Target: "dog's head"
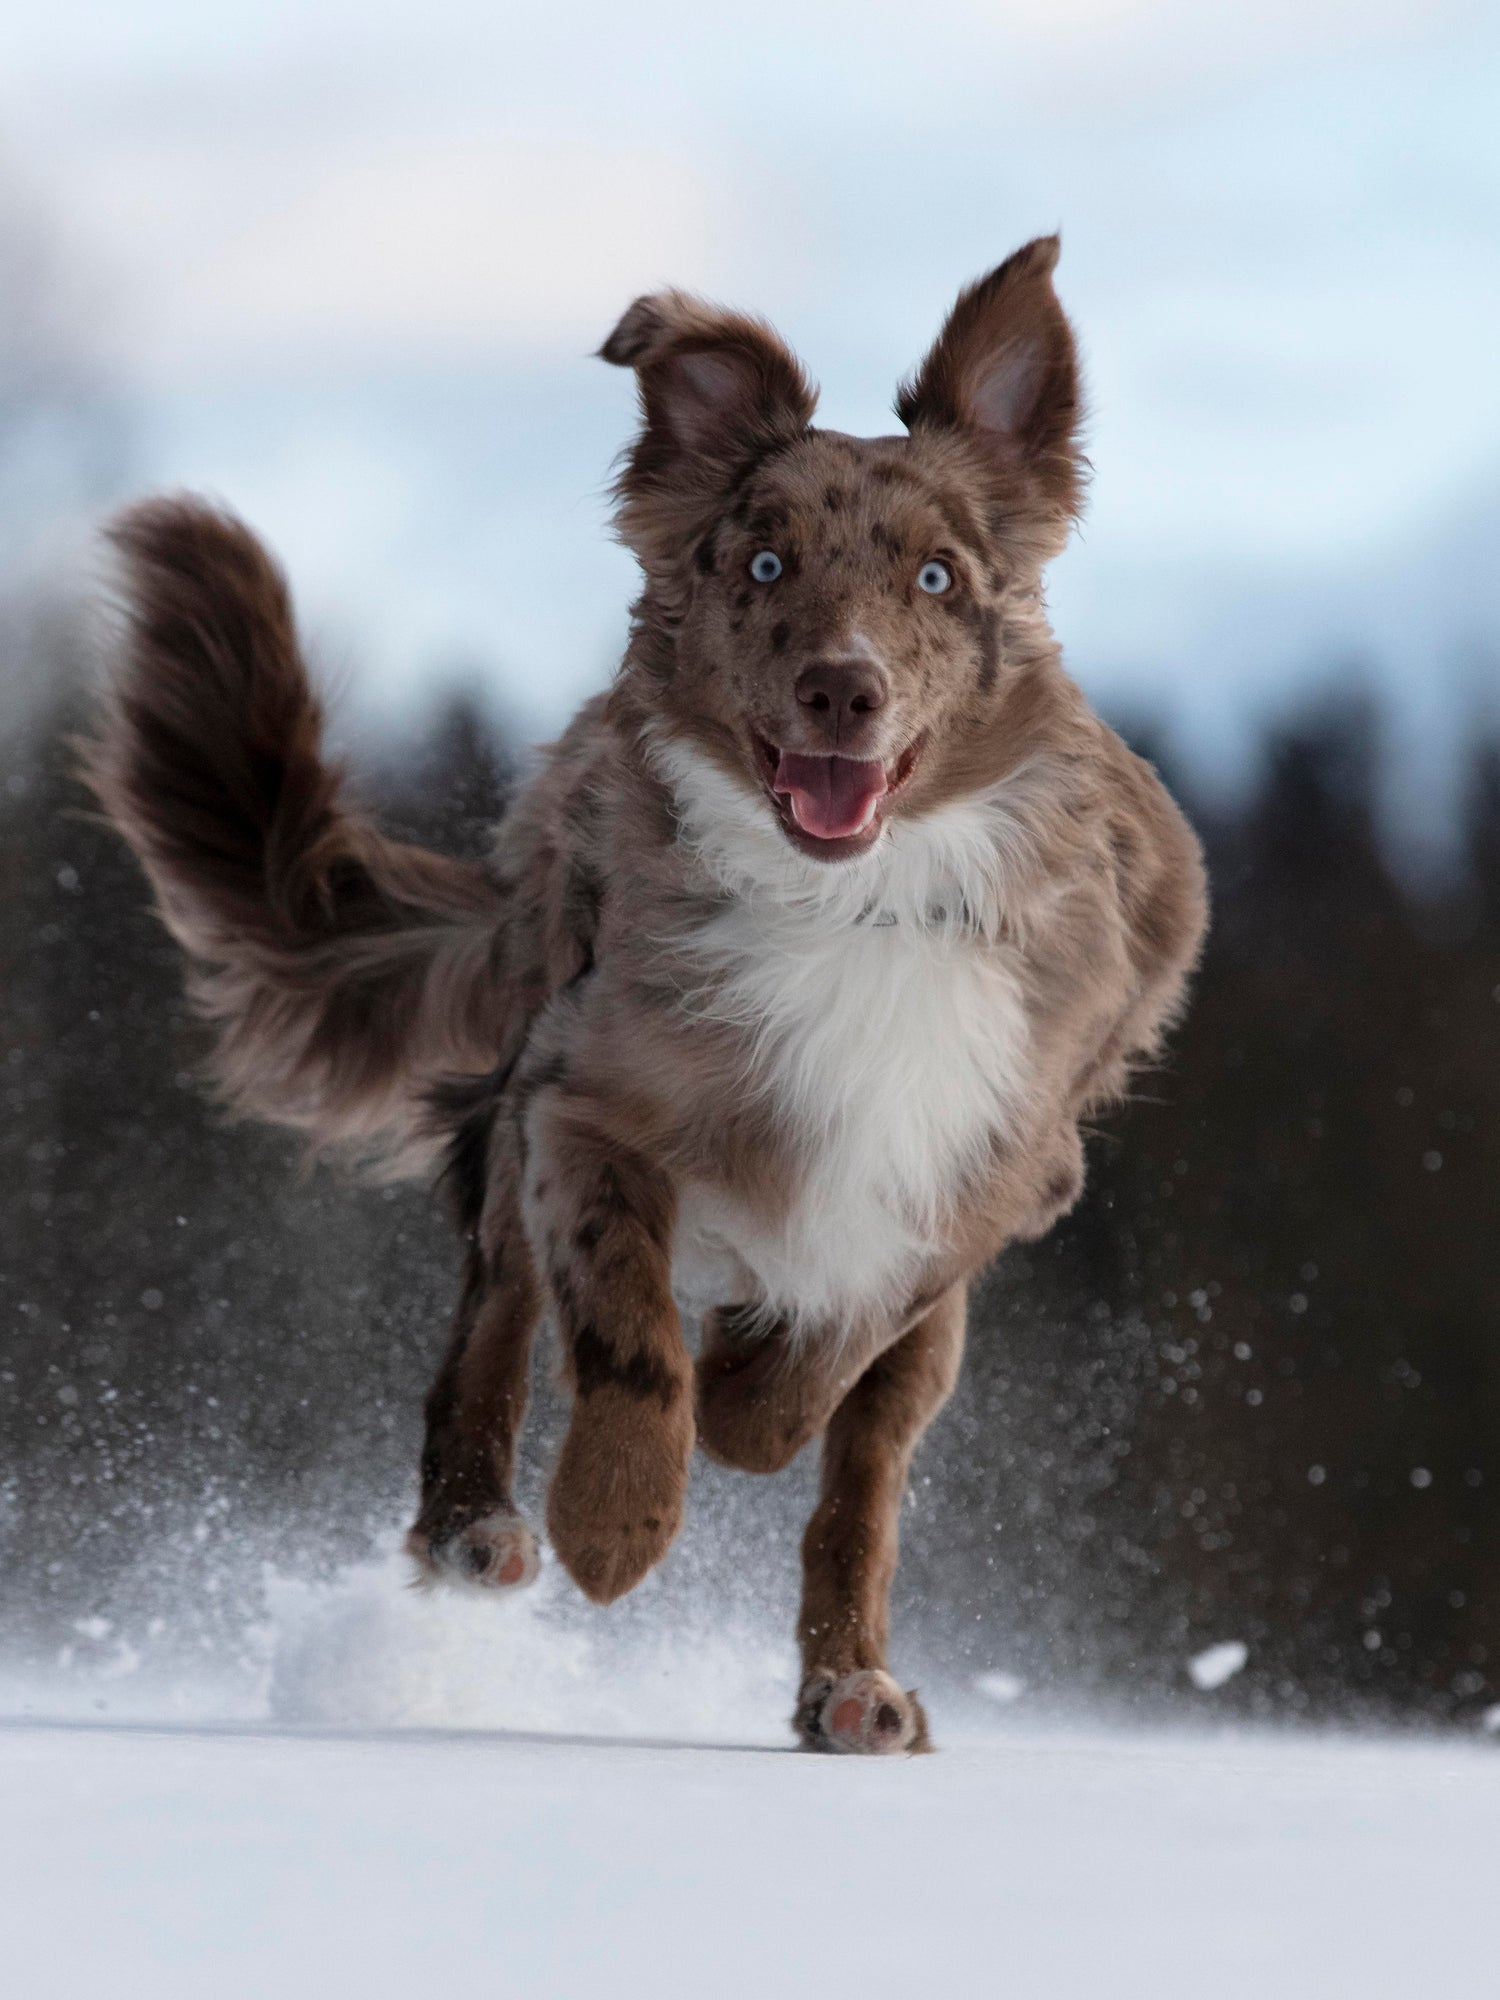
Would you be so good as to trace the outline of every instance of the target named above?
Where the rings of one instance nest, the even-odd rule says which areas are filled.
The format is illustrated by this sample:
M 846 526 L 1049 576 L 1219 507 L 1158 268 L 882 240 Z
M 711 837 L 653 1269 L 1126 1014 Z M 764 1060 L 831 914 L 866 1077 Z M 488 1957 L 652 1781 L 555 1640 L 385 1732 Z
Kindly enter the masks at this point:
M 640 558 L 647 580 L 633 662 L 663 723 L 762 794 L 790 840 L 807 854 L 838 862 L 869 852 L 891 818 L 917 814 L 1005 774 L 1039 676 L 1053 671 L 1039 606 L 1041 567 L 1062 548 L 1081 499 L 1080 402 L 1075 343 L 1052 286 L 1057 238 L 1033 241 L 960 296 L 934 347 L 897 398 L 907 435 L 864 440 L 812 427 L 815 394 L 798 362 L 768 326 L 672 292 L 637 300 L 603 346 L 603 358 L 637 370 L 643 424 L 618 481 L 620 534 Z

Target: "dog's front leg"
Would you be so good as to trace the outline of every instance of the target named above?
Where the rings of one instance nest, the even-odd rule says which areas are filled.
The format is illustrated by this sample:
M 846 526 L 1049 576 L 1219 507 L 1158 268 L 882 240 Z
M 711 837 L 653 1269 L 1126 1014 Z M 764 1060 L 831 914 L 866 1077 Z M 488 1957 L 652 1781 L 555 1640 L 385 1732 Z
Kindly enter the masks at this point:
M 887 1672 L 889 1595 L 896 1568 L 900 1508 L 913 1449 L 955 1386 L 965 1337 L 966 1288 L 961 1282 L 944 1293 L 907 1332 L 872 1362 L 833 1415 L 825 1434 L 820 1500 L 803 1539 L 804 1578 L 799 1627 L 803 1679 L 793 1726 L 810 1748 L 869 1754 L 928 1749 L 927 1723 L 918 1699 Z
M 609 1134 L 601 1106 L 560 1087 L 537 1098 L 528 1121 L 527 1220 L 533 1248 L 552 1292 L 566 1371 L 575 1393 L 571 1420 L 549 1493 L 547 1521 L 552 1544 L 571 1575 L 589 1597 L 604 1604 L 630 1590 L 665 1553 L 679 1529 L 694 1435 L 690 1365 L 670 1284 L 675 1189 L 662 1169 Z

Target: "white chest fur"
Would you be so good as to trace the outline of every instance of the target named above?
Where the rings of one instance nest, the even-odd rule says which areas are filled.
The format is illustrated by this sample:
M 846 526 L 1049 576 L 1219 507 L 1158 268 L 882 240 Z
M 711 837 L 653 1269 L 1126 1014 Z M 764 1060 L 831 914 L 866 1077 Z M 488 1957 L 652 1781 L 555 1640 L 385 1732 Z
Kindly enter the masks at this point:
M 725 1085 L 763 1093 L 788 1134 L 799 1171 L 774 1224 L 713 1188 L 690 1190 L 682 1218 L 683 1277 L 705 1252 L 727 1252 L 741 1277 L 761 1300 L 805 1329 L 843 1325 L 864 1311 L 896 1309 L 922 1261 L 938 1246 L 960 1182 L 1012 1123 L 1026 1089 L 1029 1030 L 1019 982 L 993 931 L 998 869 L 993 801 L 975 803 L 890 829 L 873 855 L 854 865 L 830 867 L 795 854 L 759 802 L 689 752 L 671 775 L 701 862 L 734 894 L 716 916 L 681 944 L 697 971 L 689 1006 L 735 1025 L 745 1038 L 745 1074 Z

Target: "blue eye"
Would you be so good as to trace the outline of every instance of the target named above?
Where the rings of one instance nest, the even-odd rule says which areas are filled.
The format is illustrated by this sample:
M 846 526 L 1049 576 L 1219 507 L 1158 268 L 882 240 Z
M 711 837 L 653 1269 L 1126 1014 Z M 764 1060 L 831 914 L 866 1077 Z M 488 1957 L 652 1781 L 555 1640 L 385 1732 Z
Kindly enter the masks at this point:
M 773 551 L 767 549 L 760 551 L 753 556 L 749 565 L 750 576 L 758 583 L 769 583 L 777 579 L 782 573 L 783 566 L 781 560 Z
M 949 589 L 953 581 L 952 572 L 946 564 L 933 558 L 923 565 L 917 576 L 918 588 L 929 594 L 941 594 Z

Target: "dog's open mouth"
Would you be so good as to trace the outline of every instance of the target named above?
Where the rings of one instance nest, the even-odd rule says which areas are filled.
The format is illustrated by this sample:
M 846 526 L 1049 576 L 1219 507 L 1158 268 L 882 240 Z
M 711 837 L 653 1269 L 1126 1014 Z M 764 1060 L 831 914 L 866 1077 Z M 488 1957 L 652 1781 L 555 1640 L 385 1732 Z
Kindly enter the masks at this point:
M 806 849 L 840 859 L 873 845 L 880 835 L 885 804 L 909 781 L 922 751 L 922 741 L 913 742 L 893 763 L 830 754 L 818 755 L 783 750 L 757 735 L 756 749 L 765 778 L 785 827 Z

